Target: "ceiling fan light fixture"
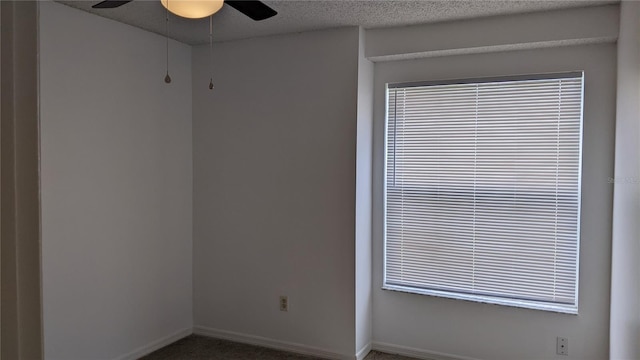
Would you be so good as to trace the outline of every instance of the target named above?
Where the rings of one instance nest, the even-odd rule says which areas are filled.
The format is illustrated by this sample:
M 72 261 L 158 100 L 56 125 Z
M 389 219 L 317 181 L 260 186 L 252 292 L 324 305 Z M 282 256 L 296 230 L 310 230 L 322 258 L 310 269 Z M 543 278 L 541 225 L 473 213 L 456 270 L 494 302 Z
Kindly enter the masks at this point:
M 162 5 L 169 11 L 178 16 L 194 19 L 203 18 L 211 15 L 220 10 L 224 2 L 223 0 L 161 0 Z

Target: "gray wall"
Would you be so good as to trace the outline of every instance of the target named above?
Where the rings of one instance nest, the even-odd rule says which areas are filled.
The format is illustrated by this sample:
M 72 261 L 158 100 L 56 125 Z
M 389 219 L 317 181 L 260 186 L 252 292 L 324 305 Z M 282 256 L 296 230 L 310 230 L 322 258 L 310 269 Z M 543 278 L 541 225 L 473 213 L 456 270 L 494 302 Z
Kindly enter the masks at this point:
M 138 356 L 140 350 L 189 333 L 192 326 L 192 220 L 191 97 L 190 46 L 171 42 L 171 85 L 163 83 L 165 40 L 160 36 L 51 2 L 41 2 L 40 7 L 42 245 L 45 357 L 49 359 L 108 359 Z
M 356 253 L 355 257 L 356 265 L 355 269 L 356 285 L 355 319 L 356 333 L 356 352 L 360 357 L 365 356 L 371 347 L 372 325 L 372 243 L 371 238 L 372 222 L 372 175 L 373 137 L 373 104 L 374 82 L 374 64 L 365 57 L 365 47 L 366 33 L 364 29 L 360 29 L 360 36 L 358 62 L 358 100 L 357 135 L 356 143 L 357 149 L 356 178 Z
M 491 360 L 506 359 L 605 359 L 608 355 L 609 290 L 610 278 L 612 187 L 607 180 L 613 173 L 614 146 L 616 66 L 615 45 L 605 44 L 474 55 L 442 57 L 428 59 L 377 63 L 375 67 L 374 154 L 374 207 L 373 316 L 374 320 L 373 335 L 375 343 L 388 344 L 431 352 Z M 579 316 L 476 303 L 382 290 L 383 244 L 383 213 L 382 209 L 385 83 L 445 79 L 585 70 L 584 126 L 579 301 Z M 556 356 L 556 336 L 568 337 L 569 341 L 569 356 Z
M 341 29 L 261 38 L 217 44 L 214 50 L 214 91 L 209 91 L 209 51 L 207 47 L 194 48 L 193 58 L 194 172 L 194 303 L 196 332 L 244 339 L 277 340 L 278 344 L 300 344 L 334 356 L 353 356 L 355 349 L 355 243 L 356 154 L 358 57 L 358 28 Z M 279 312 L 278 299 L 279 295 L 288 295 L 290 304 L 289 312 Z
M 610 355 L 610 359 L 640 359 L 640 262 L 638 258 L 640 251 L 640 2 L 632 1 L 625 1 L 621 3 L 620 37 L 618 43 L 618 72 L 615 162 L 615 170 L 612 245 L 612 261 Z
M 485 359 L 554 359 L 556 336 L 569 337 L 570 359 L 607 358 L 612 190 L 606 179 L 613 174 L 613 145 L 615 106 L 615 44 L 543 49 L 554 46 L 615 41 L 617 34 L 617 6 L 367 31 L 366 50 L 363 32 L 356 27 L 217 43 L 214 50 L 214 92 L 207 88 L 210 74 L 209 47 L 189 47 L 171 41 L 172 85 L 164 85 L 164 38 L 50 2 L 41 3 L 41 60 L 42 232 L 45 345 L 46 358 L 131 358 L 189 332 L 193 318 L 196 332 L 348 359 L 367 346 L 373 330 L 374 348 L 404 349 L 417 354 L 441 353 Z M 382 144 L 385 82 L 408 81 L 570 70 L 586 70 L 585 141 L 580 298 L 580 315 L 574 316 L 382 291 Z M 373 243 L 368 242 L 368 204 L 373 193 Z M 278 296 L 289 295 L 290 312 L 278 311 Z M 489 54 L 469 54 L 519 49 L 523 46 L 542 49 Z M 402 62 L 399 58 L 467 54 Z M 373 148 L 373 189 L 367 175 Z M 376 61 L 375 81 L 365 53 Z M 453 35 L 459 42 L 439 42 Z M 550 26 L 538 32 L 542 19 Z M 370 115 L 373 89 L 373 125 Z
M 38 11 L 36 2 L 17 1 L 2 1 L 0 5 L 2 26 L 1 35 L 1 75 L 2 79 L 1 94 L 1 180 L 1 274 L 1 330 L 0 359 L 42 359 L 42 323 L 40 241 L 39 158 L 38 105 L 38 72 L 37 33 Z

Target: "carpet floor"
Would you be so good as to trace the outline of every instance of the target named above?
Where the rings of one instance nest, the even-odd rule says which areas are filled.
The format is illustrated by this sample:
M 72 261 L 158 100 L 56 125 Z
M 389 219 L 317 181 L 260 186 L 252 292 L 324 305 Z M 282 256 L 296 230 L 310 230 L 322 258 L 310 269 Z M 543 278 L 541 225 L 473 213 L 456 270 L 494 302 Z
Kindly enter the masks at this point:
M 321 360 L 320 358 L 302 355 L 250 345 L 195 335 L 191 335 L 156 351 L 142 358 L 141 360 L 180 360 L 184 359 L 195 360 Z M 412 360 L 410 358 L 373 351 L 364 360 Z

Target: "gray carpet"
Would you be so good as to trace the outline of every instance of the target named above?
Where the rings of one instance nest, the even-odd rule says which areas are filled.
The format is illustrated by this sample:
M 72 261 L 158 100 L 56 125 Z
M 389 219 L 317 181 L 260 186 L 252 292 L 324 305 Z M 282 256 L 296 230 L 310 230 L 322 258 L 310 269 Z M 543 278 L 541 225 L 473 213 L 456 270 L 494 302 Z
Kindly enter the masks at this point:
M 141 360 L 179 360 L 183 359 L 196 360 L 309 360 L 321 360 L 320 358 L 295 354 L 266 348 L 238 343 L 195 335 L 191 335 L 152 353 L 142 358 Z M 411 360 L 410 358 L 382 353 L 373 350 L 364 360 Z

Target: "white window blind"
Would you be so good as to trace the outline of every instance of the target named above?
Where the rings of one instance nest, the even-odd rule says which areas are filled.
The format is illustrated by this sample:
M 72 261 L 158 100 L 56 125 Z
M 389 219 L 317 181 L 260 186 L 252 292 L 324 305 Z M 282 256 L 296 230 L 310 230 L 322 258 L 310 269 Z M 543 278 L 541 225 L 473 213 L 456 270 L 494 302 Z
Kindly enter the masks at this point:
M 578 73 L 435 83 L 389 85 L 387 95 L 385 218 L 385 272 L 384 287 L 388 289 L 573 313 L 577 311 L 583 75 Z

